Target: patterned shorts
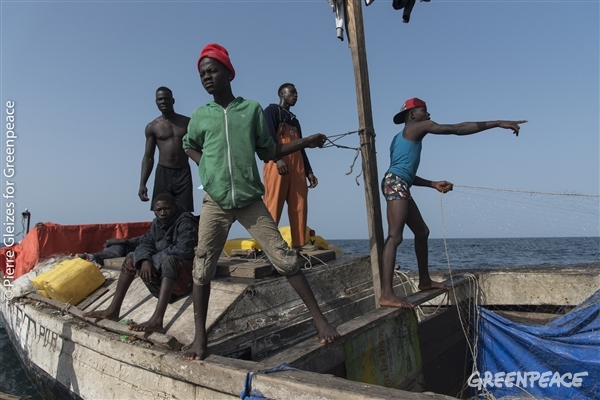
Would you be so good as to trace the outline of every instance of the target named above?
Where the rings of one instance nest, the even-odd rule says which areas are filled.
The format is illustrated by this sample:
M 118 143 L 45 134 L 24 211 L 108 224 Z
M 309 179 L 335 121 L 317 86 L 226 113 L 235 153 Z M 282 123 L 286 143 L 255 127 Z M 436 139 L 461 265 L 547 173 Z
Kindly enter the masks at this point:
M 395 174 L 388 172 L 384 177 L 382 181 L 381 186 L 382 192 L 386 201 L 398 200 L 403 199 L 407 200 L 411 199 L 411 196 L 408 184 Z

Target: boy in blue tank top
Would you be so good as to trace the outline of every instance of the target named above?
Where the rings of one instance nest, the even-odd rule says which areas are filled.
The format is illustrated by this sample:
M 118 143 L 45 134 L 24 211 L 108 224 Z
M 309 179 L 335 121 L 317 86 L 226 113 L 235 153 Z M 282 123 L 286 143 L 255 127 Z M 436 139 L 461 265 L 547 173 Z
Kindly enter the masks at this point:
M 432 281 L 428 271 L 428 242 L 429 230 L 423 219 L 417 206 L 410 193 L 410 187 L 414 185 L 432 187 L 444 194 L 452 190 L 453 184 L 447 181 L 430 181 L 416 175 L 419 164 L 423 138 L 429 133 L 444 135 L 468 135 L 498 127 L 511 130 L 518 136 L 521 124 L 527 120 L 509 121 L 465 122 L 457 124 L 438 124 L 430 120 L 430 115 L 427 111 L 426 102 L 417 98 L 411 98 L 405 102 L 393 119 L 395 124 L 405 124 L 404 129 L 394 137 L 390 148 L 391 160 L 390 166 L 382 181 L 381 188 L 387 204 L 388 235 L 385 241 L 382 254 L 381 295 L 379 302 L 381 306 L 412 308 L 413 306 L 409 301 L 396 295 L 393 290 L 393 275 L 397 249 L 403 239 L 404 225 L 408 226 L 414 234 L 415 251 L 418 265 L 420 290 L 439 289 L 450 289 L 442 283 Z

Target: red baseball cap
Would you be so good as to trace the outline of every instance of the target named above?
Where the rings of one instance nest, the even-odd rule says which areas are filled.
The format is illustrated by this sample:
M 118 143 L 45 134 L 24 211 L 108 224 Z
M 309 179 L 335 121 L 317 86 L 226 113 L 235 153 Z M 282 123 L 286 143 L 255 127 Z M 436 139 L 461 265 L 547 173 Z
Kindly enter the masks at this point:
M 222 46 L 216 43 L 212 43 L 207 45 L 201 51 L 197 64 L 198 71 L 200 69 L 199 65 L 201 60 L 206 57 L 214 59 L 218 61 L 226 67 L 231 73 L 231 80 L 233 80 L 235 76 L 235 71 L 231 63 L 227 50 Z
M 396 124 L 401 124 L 405 122 L 406 113 L 410 110 L 419 107 L 426 107 L 426 103 L 422 100 L 417 98 L 411 98 L 404 103 L 401 108 L 399 112 L 394 116 L 393 121 Z

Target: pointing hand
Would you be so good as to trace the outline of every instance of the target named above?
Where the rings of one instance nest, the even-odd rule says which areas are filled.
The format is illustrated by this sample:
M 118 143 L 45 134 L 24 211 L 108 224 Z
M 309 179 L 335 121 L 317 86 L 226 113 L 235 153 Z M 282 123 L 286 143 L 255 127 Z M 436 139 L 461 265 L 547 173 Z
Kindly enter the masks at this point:
M 511 129 L 516 136 L 518 136 L 520 130 L 520 126 L 518 125 L 528 122 L 528 120 L 519 120 L 517 121 L 500 121 L 500 123 L 499 127 L 506 129 Z

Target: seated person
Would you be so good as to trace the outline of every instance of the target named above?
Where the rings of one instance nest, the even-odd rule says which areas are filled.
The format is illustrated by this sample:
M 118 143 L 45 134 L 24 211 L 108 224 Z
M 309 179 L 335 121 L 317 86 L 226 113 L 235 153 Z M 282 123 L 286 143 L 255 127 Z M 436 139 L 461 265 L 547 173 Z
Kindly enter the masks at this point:
M 141 238 L 142 237 L 126 238 L 112 238 L 107 240 L 104 244 L 104 248 L 102 252 L 94 253 L 81 253 L 76 255 L 77 257 L 94 263 L 103 267 L 105 259 L 125 257 L 129 253 L 133 252 L 139 243 Z
M 182 207 L 177 205 L 176 200 L 172 195 L 165 193 L 155 196 L 153 208 L 156 217 L 153 221 L 149 231 L 141 237 L 139 243 L 134 252 L 128 254 L 123 263 L 114 296 L 111 303 L 107 309 L 84 313 L 83 317 L 108 319 L 118 321 L 121 307 L 126 293 L 137 273 L 154 296 L 158 297 L 158 301 L 155 311 L 148 321 L 130 326 L 130 330 L 164 333 L 163 318 L 168 304 L 191 291 L 193 286 L 192 269 L 194 254 L 194 248 L 198 239 L 198 218 L 193 215 Z

